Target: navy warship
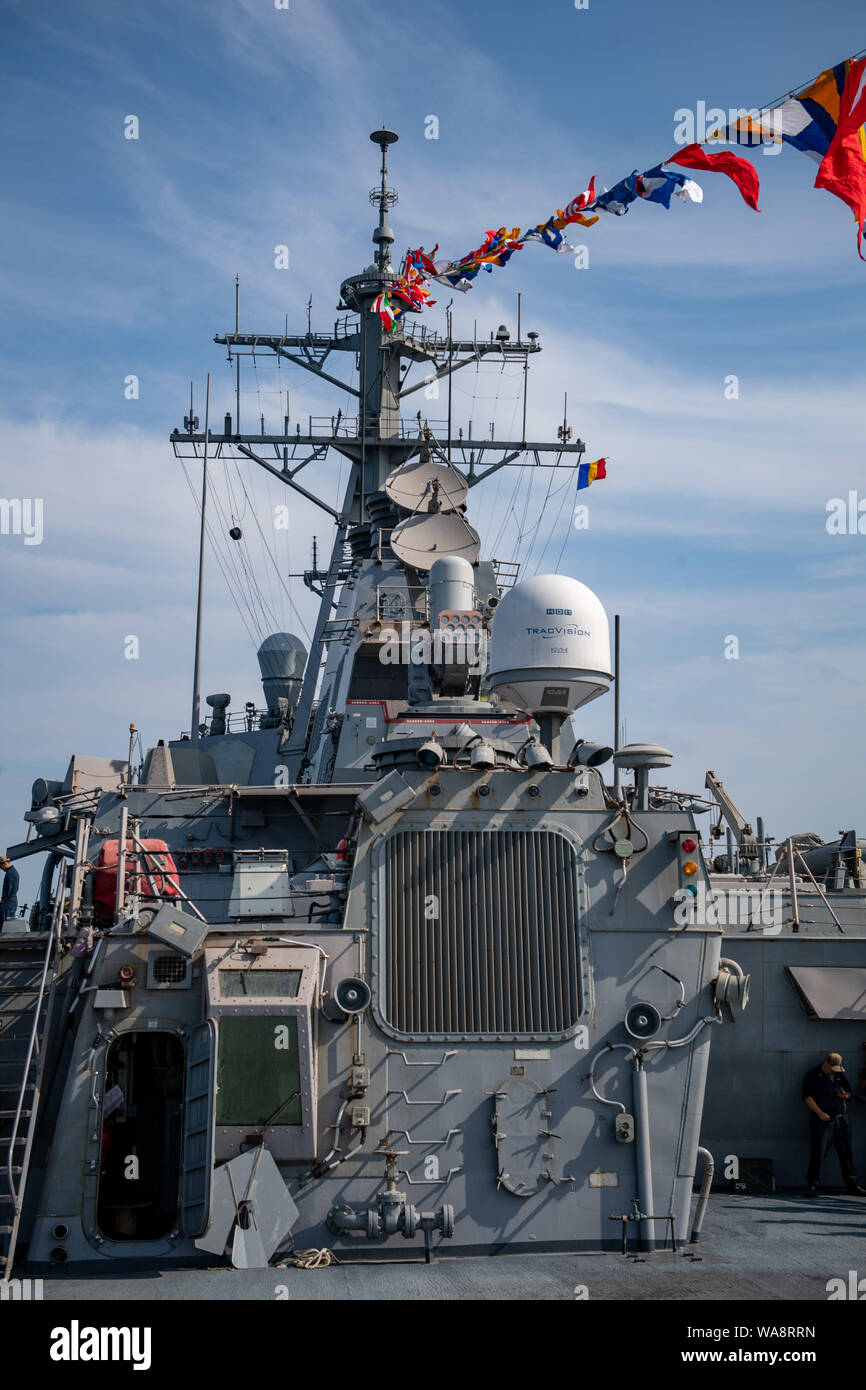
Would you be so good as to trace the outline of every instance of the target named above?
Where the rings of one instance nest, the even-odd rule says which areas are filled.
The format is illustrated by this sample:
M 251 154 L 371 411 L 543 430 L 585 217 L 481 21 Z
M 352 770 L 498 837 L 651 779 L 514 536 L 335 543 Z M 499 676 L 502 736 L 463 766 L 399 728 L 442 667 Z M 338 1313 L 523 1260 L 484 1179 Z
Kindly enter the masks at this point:
M 320 604 L 310 642 L 276 631 L 258 647 L 263 698 L 234 711 L 227 691 L 200 696 L 198 640 L 190 728 L 136 756 L 134 737 L 113 756 L 72 755 L 67 771 L 34 782 L 26 838 L 6 852 L 42 863 L 38 903 L 0 936 L 0 1222 L 3 1275 L 80 1266 L 104 1272 L 215 1266 L 260 1270 L 275 1262 L 418 1261 L 506 1253 L 681 1248 L 700 1234 L 711 1186 L 764 1159 L 781 1187 L 802 1181 L 796 1079 L 826 1046 L 861 1046 L 866 887 L 856 832 L 827 844 L 811 832 L 776 842 L 746 821 L 714 772 L 698 794 L 666 787 L 674 753 L 654 743 L 623 743 L 617 707 L 609 748 L 579 736 L 582 707 L 605 695 L 619 705 L 618 651 L 602 601 L 580 580 L 556 572 L 522 578 L 514 561 L 487 556 L 470 519 L 473 489 L 518 460 L 574 471 L 586 450 L 565 424 L 553 441 L 509 439 L 453 437 L 450 380 L 464 366 L 493 359 L 527 370 L 539 336 L 500 329 L 465 341 L 402 317 L 388 330 L 372 305 L 394 282 L 387 156 L 397 134 L 383 129 L 370 136 L 381 151 L 373 261 L 343 282 L 333 332 L 219 335 L 230 357 L 271 354 L 352 395 L 358 411 L 276 434 L 243 433 L 227 414 L 218 433 L 191 414 L 170 437 L 175 454 L 203 466 L 202 553 L 207 469 L 221 459 L 249 460 L 329 513 L 335 532 L 328 562 L 304 575 Z M 349 464 L 343 503 L 331 508 L 308 481 L 331 450 Z M 446 429 L 403 408 L 411 393 L 440 380 L 450 385 Z

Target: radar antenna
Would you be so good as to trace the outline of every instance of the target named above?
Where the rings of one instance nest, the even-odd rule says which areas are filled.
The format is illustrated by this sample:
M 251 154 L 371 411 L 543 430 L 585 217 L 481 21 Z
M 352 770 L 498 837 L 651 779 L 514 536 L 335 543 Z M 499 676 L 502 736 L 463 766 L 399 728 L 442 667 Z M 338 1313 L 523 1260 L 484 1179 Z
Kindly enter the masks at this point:
M 388 172 L 386 159 L 388 146 L 398 141 L 399 136 L 394 132 L 384 127 L 371 133 L 370 140 L 380 146 L 381 154 L 380 188 L 371 190 L 370 201 L 379 205 L 379 223 L 373 234 L 373 241 L 377 244 L 376 262 L 380 270 L 384 272 L 391 269 L 390 262 L 390 248 L 394 240 L 394 234 L 388 223 L 388 208 L 397 204 L 398 196 L 396 190 L 388 188 L 387 178 Z

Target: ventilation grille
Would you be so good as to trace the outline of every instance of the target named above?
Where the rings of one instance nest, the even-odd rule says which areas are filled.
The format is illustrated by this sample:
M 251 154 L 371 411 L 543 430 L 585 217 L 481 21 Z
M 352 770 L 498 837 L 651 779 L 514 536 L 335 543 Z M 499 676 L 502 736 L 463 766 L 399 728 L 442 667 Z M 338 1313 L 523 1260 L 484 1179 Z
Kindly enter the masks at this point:
M 547 831 L 406 831 L 394 833 L 386 842 L 381 948 L 381 1007 L 385 1022 L 401 1034 L 508 1034 L 560 1034 L 578 1021 L 581 1007 L 577 862 L 574 849 L 563 836 Z
M 186 981 L 188 964 L 187 960 L 176 954 L 156 956 L 153 962 L 153 981 L 157 984 L 179 984 Z

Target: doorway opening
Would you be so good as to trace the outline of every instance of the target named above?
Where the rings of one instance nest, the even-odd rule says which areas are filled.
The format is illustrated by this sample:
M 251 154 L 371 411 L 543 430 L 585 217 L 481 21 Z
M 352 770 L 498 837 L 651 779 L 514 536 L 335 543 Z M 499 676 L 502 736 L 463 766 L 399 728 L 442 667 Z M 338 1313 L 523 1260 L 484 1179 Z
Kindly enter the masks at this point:
M 107 1053 L 99 1186 L 97 1205 L 97 1224 L 104 1237 L 120 1241 L 161 1239 L 176 1225 L 179 1208 L 183 1134 L 184 1046 L 175 1034 L 155 1031 L 129 1031 L 113 1042 Z

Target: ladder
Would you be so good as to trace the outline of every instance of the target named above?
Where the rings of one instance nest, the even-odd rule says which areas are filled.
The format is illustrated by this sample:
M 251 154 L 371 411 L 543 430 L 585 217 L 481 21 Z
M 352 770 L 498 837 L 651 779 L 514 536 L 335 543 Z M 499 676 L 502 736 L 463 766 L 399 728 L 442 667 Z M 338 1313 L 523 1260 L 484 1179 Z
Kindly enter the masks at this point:
M 44 1045 L 51 1016 L 59 955 L 56 922 L 49 931 L 0 935 L 0 1278 L 4 1283 L 11 1278 L 33 1144 L 45 1058 Z

